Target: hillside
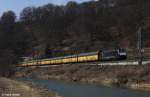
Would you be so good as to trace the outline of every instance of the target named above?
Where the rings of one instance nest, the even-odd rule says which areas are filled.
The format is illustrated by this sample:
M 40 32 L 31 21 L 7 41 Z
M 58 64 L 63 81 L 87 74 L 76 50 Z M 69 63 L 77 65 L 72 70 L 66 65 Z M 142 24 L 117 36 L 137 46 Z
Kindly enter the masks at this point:
M 32 34 L 32 43 L 35 43 L 35 49 L 41 50 L 43 48 L 49 47 L 53 51 L 77 51 L 81 52 L 98 50 L 116 48 L 120 47 L 129 49 L 130 48 L 137 48 L 137 32 L 140 26 L 142 27 L 142 31 L 143 47 L 150 47 L 150 42 L 149 38 L 150 34 L 150 15 L 149 11 L 150 1 L 146 0 L 143 1 L 139 0 L 134 0 L 133 2 L 130 0 L 101 0 L 99 1 L 92 1 L 79 4 L 75 2 L 68 2 L 68 4 L 64 6 L 60 6 L 49 4 L 40 7 L 34 8 L 36 7 L 27 7 L 22 11 L 20 19 L 24 23 L 25 31 Z
M 13 64 L 18 64 L 18 60 L 21 61 L 20 57 L 28 56 L 35 57 L 44 56 L 51 57 L 51 53 L 66 53 L 70 54 L 71 53 L 76 53 L 93 51 L 106 49 L 119 48 L 119 47 L 134 50 L 134 48 L 137 48 L 137 32 L 140 26 L 142 29 L 142 45 L 145 49 L 145 47 L 150 47 L 150 11 L 149 13 L 150 5 L 150 1 L 148 0 L 101 0 L 97 1 L 92 1 L 84 2 L 79 4 L 75 2 L 71 1 L 64 5 L 58 5 L 48 4 L 41 6 L 37 7 L 31 6 L 24 8 L 20 14 L 19 19 L 16 19 L 16 14 L 12 11 L 8 11 L 3 13 L 0 20 L 0 62 L 2 70 L 0 70 L 0 74 L 6 76 L 10 76 L 14 70 L 10 70 L 13 68 Z

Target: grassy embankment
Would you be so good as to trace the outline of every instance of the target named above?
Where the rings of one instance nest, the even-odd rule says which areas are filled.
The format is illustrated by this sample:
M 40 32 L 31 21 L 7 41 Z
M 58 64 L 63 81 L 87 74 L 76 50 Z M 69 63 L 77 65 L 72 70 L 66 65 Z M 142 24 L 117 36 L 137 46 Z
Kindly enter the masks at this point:
M 15 80 L 11 80 L 6 78 L 0 78 L 0 97 L 61 97 L 56 95 L 58 94 L 49 91 L 45 89 L 39 87 L 35 87 L 30 84 L 30 85 L 26 83 L 20 82 Z
M 55 79 L 59 80 L 84 83 L 101 85 L 105 85 L 112 86 L 112 85 L 121 87 L 125 87 L 134 89 L 145 90 L 150 91 L 150 67 L 149 65 L 139 66 L 88 66 L 88 65 L 86 66 L 74 64 L 75 65 L 64 65 L 56 67 L 35 68 L 29 68 L 23 69 L 15 74 L 18 77 L 27 77 L 45 79 Z

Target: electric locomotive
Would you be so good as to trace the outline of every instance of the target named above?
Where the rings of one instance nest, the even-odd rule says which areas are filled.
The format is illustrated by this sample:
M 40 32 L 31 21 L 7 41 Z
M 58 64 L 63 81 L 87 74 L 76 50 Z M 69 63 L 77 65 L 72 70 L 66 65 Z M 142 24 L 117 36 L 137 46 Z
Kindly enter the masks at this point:
M 100 60 L 105 61 L 118 60 L 122 60 L 127 59 L 127 53 L 125 49 L 119 49 L 115 50 L 108 50 L 102 51 L 101 55 L 102 53 L 102 59 Z

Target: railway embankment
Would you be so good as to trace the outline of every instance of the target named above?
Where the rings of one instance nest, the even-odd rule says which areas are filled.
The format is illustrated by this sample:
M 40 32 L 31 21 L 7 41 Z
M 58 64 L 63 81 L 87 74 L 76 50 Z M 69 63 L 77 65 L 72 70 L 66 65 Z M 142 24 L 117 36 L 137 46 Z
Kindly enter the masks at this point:
M 79 65 L 75 64 L 73 65 L 65 65 L 53 67 L 45 67 L 41 68 L 39 67 L 33 68 L 29 68 L 23 69 L 17 72 L 16 73 L 16 77 L 28 77 L 42 79 L 50 80 L 51 79 L 60 80 L 70 82 L 77 82 L 85 84 L 91 84 L 102 85 L 113 86 L 124 87 L 134 89 L 150 91 L 150 65 L 136 66 L 135 65 L 131 66 L 97 66 L 83 65 Z
M 31 83 L 27 82 L 21 82 L 16 80 L 12 80 L 7 78 L 0 78 L 0 97 L 61 97 L 59 96 L 55 93 L 47 90 L 42 87 L 33 86 Z

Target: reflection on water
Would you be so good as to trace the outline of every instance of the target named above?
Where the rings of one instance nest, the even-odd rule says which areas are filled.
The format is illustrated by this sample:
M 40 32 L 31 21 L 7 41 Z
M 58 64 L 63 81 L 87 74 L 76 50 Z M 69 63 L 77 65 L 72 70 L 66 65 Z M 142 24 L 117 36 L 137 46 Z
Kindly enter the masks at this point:
M 35 85 L 41 85 L 45 86 L 50 90 L 57 92 L 59 94 L 64 97 L 150 97 L 150 92 L 137 91 L 120 88 L 110 87 L 101 86 L 87 85 L 83 85 L 75 83 L 65 83 L 65 82 L 50 80 L 52 81 L 47 80 L 31 79 L 22 79 L 25 80 L 29 80 L 33 82 L 34 82 Z

